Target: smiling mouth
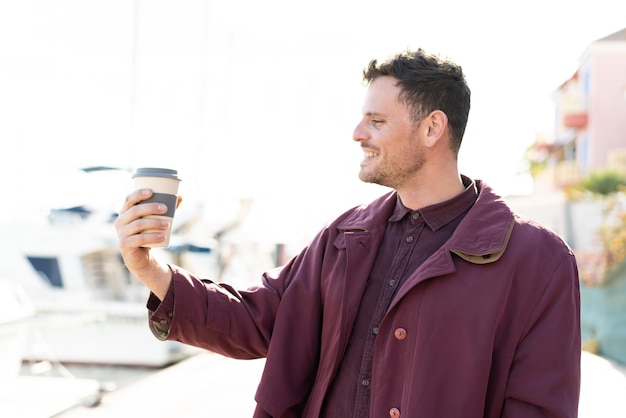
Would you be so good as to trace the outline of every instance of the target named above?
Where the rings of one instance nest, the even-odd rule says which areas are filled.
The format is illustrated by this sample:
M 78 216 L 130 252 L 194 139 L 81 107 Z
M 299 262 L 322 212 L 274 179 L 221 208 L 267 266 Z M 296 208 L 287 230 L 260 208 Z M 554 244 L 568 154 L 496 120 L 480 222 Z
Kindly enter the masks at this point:
M 377 157 L 379 154 L 376 152 L 371 151 L 368 151 L 364 152 L 364 158 L 367 159 Z

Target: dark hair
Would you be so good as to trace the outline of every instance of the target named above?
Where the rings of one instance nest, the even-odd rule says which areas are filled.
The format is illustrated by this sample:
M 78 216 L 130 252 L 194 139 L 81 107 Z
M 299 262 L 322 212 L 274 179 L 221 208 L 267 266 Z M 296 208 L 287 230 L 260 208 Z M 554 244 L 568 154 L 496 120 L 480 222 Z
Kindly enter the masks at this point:
M 380 76 L 390 76 L 396 79 L 401 90 L 399 100 L 408 105 L 411 110 L 414 122 L 418 123 L 424 116 L 435 110 L 441 110 L 447 115 L 451 134 L 451 147 L 455 154 L 458 154 L 467 123 L 470 107 L 470 99 L 471 93 L 460 66 L 451 61 L 418 49 L 419 50 L 401 52 L 380 63 L 373 59 L 363 71 L 363 79 L 368 84 Z

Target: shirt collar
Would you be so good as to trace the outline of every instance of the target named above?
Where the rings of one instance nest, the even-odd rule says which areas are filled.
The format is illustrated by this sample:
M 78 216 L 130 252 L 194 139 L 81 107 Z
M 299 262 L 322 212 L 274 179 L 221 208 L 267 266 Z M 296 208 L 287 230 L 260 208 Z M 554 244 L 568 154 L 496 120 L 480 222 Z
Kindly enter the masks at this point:
M 399 195 L 396 198 L 396 203 L 392 214 L 388 221 L 392 222 L 397 222 L 403 219 L 407 214 L 417 212 L 420 216 L 433 231 L 438 229 L 445 225 L 469 209 L 477 199 L 478 193 L 476 185 L 474 181 L 462 175 L 463 183 L 466 187 L 464 191 L 450 199 L 446 201 L 435 204 L 413 211 L 406 207 L 401 201 Z

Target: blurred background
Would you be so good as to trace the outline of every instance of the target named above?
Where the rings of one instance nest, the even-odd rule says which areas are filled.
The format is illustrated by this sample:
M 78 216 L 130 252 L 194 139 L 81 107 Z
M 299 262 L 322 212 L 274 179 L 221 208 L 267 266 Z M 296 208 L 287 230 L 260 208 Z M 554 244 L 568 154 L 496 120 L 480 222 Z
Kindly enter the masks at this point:
M 15 324 L 30 323 L 26 334 L 23 326 L 4 326 L 5 353 L 14 353 L 24 374 L 67 374 L 69 365 L 81 365 L 88 396 L 102 392 L 103 379 L 122 383 L 195 354 L 186 347 L 158 343 L 145 325 L 145 290 L 125 269 L 118 253 L 112 222 L 131 186 L 131 170 L 143 165 L 178 169 L 184 203 L 176 214 L 174 245 L 160 255 L 206 276 L 244 286 L 300 250 L 326 222 L 348 208 L 378 196 L 385 188 L 359 182 L 360 147 L 352 139 L 352 129 L 359 120 L 364 90 L 360 73 L 372 58 L 382 59 L 403 49 L 419 47 L 451 58 L 462 65 L 472 92 L 472 111 L 458 162 L 463 174 L 487 181 L 521 213 L 540 221 L 564 237 L 579 255 L 583 298 L 583 332 L 585 349 L 618 366 L 626 364 L 626 219 L 623 189 L 626 170 L 626 47 L 624 7 L 613 0 L 536 1 L 516 2 L 445 0 L 436 3 L 404 0 L 335 2 L 167 0 L 4 0 L 0 2 L 0 156 L 2 197 L 0 208 L 1 277 L 6 306 L 13 306 Z M 109 341 L 126 341 L 113 349 Z
M 363 92 L 361 71 L 371 58 L 383 58 L 401 49 L 419 47 L 451 57 L 463 66 L 473 93 L 472 111 L 459 162 L 466 174 L 488 181 L 503 194 L 526 193 L 531 187 L 523 157 L 538 132 L 555 131 L 554 91 L 577 71 L 579 61 L 588 44 L 624 27 L 621 9 L 612 1 L 594 1 L 502 3 L 491 1 L 442 1 L 435 6 L 419 1 L 361 2 L 217 1 L 204 0 L 166 1 L 48 1 L 26 0 L 0 2 L 0 132 L 4 145 L 0 161 L 9 175 L 3 180 L 6 196 L 20 196 L 2 207 L 2 211 L 23 214 L 25 209 L 76 200 L 81 193 L 104 193 L 95 186 L 66 184 L 69 169 L 91 166 L 135 167 L 142 165 L 170 166 L 182 172 L 184 197 L 210 205 L 217 217 L 227 200 L 253 198 L 265 220 L 262 234 L 272 241 L 307 238 L 326 220 L 347 206 L 379 193 L 373 186 L 361 184 L 357 177 L 360 149 L 351 139 L 352 130 L 358 120 Z M 105 190 L 119 202 L 128 190 Z M 310 222 L 294 222 L 294 208 Z

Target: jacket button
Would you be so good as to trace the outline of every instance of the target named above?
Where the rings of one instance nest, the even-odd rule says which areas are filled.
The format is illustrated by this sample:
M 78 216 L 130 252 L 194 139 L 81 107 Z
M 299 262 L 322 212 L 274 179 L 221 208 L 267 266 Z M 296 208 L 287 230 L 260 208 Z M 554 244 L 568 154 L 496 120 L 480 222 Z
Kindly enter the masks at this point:
M 400 412 L 398 408 L 391 408 L 389 412 L 390 417 L 393 418 L 399 418 L 400 416 Z
M 398 328 L 394 331 L 394 335 L 397 340 L 403 340 L 405 339 L 407 335 L 407 331 L 403 328 Z

